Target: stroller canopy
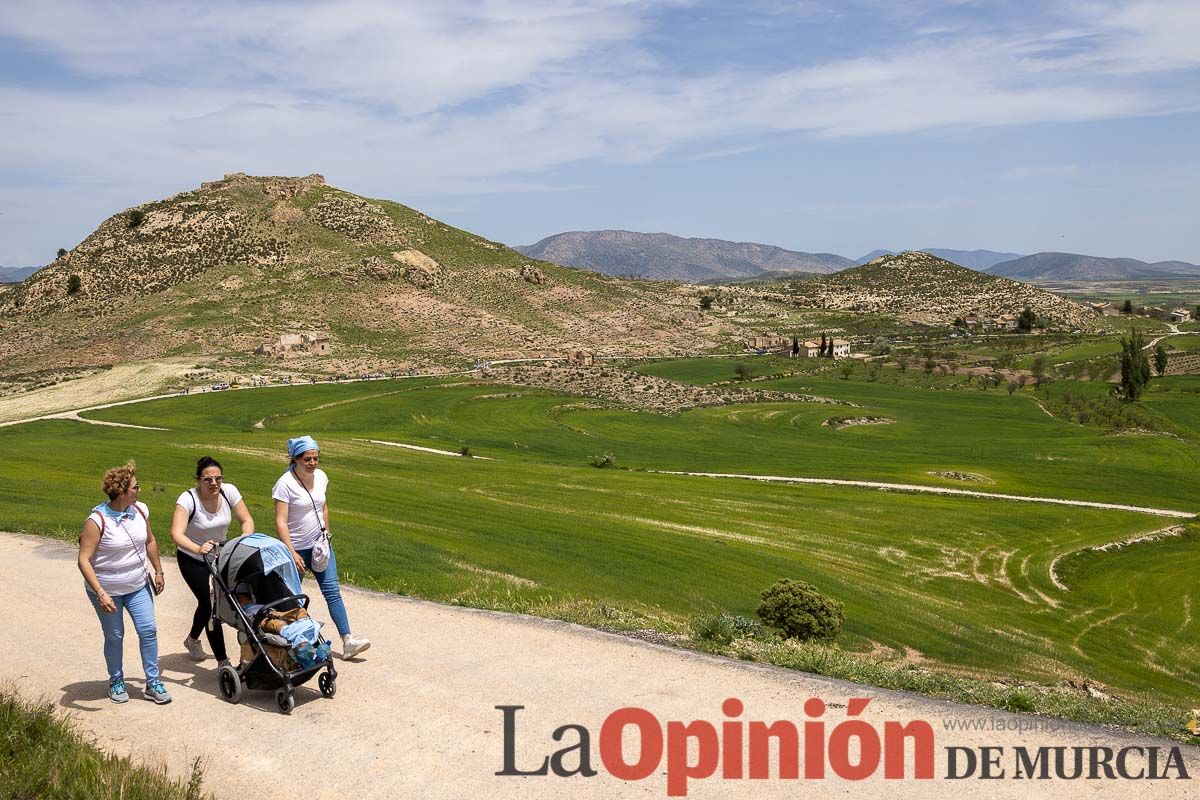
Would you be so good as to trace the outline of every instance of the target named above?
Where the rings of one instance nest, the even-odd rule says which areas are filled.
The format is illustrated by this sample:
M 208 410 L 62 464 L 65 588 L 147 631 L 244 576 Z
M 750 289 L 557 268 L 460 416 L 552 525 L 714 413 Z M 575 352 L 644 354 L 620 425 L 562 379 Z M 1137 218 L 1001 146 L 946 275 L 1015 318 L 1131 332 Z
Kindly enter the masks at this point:
M 215 576 L 221 584 L 216 610 L 218 617 L 229 624 L 237 625 L 237 614 L 231 606 L 232 597 L 226 600 L 225 592 L 234 593 L 241 584 L 246 586 L 256 603 L 268 603 L 287 596 L 301 593 L 300 578 L 288 547 L 279 540 L 260 533 L 253 533 L 230 540 L 221 548 L 215 567 Z

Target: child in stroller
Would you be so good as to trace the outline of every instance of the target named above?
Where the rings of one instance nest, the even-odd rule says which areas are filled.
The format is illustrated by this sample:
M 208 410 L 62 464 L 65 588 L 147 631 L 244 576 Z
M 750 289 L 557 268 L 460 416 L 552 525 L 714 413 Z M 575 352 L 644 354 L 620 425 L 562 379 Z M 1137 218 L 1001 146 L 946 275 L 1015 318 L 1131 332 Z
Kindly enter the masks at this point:
M 329 643 L 320 635 L 319 624 L 306 613 L 310 598 L 299 592 L 299 577 L 286 546 L 275 539 L 256 533 L 231 539 L 217 553 L 209 553 L 206 559 L 217 595 L 213 614 L 237 630 L 242 647 L 242 659 L 238 666 L 227 665 L 219 668 L 218 683 L 221 695 L 230 702 L 239 702 L 243 688 L 273 690 L 281 713 L 291 713 L 294 707 L 294 689 L 319 673 L 318 686 L 323 696 L 331 698 L 335 695 L 337 674 L 332 662 Z

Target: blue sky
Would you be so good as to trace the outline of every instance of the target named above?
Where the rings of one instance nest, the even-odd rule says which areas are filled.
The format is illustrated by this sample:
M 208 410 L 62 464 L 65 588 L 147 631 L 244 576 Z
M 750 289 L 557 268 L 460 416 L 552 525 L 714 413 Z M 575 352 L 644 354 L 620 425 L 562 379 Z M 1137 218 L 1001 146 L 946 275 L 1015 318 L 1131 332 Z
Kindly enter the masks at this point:
M 1029 252 L 1052 250 L 1200 263 L 1200 156 L 1195 145 L 1200 109 L 1200 7 L 1195 0 L 1019 2 L 839 2 L 578 0 L 213 2 L 201 4 L 91 0 L 8 0 L 0 15 L 0 266 L 44 265 L 59 246 L 73 247 L 109 214 L 233 172 L 294 175 L 322 172 L 330 183 L 361 194 L 394 199 L 499 241 L 522 245 L 563 230 L 619 228 L 751 241 L 857 257 L 874 248 L 941 247 Z

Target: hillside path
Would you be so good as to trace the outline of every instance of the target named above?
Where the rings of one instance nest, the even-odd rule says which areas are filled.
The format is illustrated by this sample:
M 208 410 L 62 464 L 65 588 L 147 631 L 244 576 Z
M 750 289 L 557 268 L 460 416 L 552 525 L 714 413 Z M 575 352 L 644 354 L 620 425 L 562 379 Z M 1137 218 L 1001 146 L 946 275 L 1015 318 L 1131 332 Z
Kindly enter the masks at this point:
M 168 587 L 157 603 L 161 664 L 174 703 L 160 707 L 142 699 L 136 638 L 127 624 L 125 659 L 132 700 L 121 707 L 106 700 L 100 628 L 82 589 L 74 545 L 39 537 L 0 533 L 0 558 L 7 624 L 0 626 L 0 679 L 28 698 L 44 697 L 66 709 L 105 750 L 165 763 L 181 777 L 194 757 L 206 758 L 205 789 L 219 798 L 554 798 L 667 797 L 663 765 L 646 780 L 624 783 L 603 770 L 599 754 L 598 735 L 606 715 L 628 705 L 648 709 L 660 720 L 724 722 L 722 700 L 736 696 L 745 703 L 744 721 L 805 720 L 803 701 L 816 696 L 830 704 L 824 719 L 830 732 L 843 718 L 849 697 L 873 698 L 861 717 L 881 731 L 884 721 L 926 720 L 935 728 L 936 780 L 884 781 L 881 770 L 865 781 L 822 780 L 694 780 L 689 785 L 691 797 L 700 798 L 992 798 L 1079 798 L 1140 796 L 1151 800 L 1188 796 L 1192 781 L 1048 780 L 1033 787 L 1023 780 L 945 780 L 945 747 L 1004 746 L 1006 769 L 1013 770 L 1013 746 L 1170 746 L 1170 742 L 1032 716 L 1020 716 L 674 649 L 554 621 L 457 607 L 343 587 L 354 629 L 375 642 L 363 659 L 338 663 L 338 695 L 327 701 L 310 686 L 298 688 L 294 714 L 281 716 L 267 692 L 252 692 L 237 706 L 218 698 L 213 661 L 191 662 L 180 646 L 194 606 L 174 563 L 164 558 Z M 502 719 L 496 705 L 522 705 L 515 740 L 518 767 L 528 769 L 557 748 L 549 735 L 558 726 L 575 723 L 591 731 L 593 764 L 601 773 L 594 778 L 497 777 L 503 763 Z M 1189 773 L 1200 776 L 1200 749 L 1182 747 Z M 988 730 L 950 731 L 945 723 L 987 726 Z M 628 733 L 626 758 L 633 762 L 636 734 Z M 1018 724 L 1044 728 L 1017 732 Z M 327 616 L 318 598 L 316 617 Z
M 899 491 L 938 494 L 1013 501 L 1051 504 L 1125 511 L 1192 520 L 1198 516 L 1195 512 L 1099 502 L 1047 497 L 1018 495 L 925 485 L 827 478 L 776 476 L 763 475 L 652 470 L 659 474 L 681 475 L 701 477 L 739 479 L 767 482 L 859 487 L 887 491 Z

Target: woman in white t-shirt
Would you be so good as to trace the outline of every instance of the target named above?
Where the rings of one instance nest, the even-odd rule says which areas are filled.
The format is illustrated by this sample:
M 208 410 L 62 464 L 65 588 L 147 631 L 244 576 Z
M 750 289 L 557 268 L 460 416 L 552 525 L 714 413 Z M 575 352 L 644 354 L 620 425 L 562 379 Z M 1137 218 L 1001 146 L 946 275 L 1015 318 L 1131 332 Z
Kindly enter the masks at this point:
M 274 486 L 272 496 L 275 501 L 275 527 L 280 539 L 290 550 L 301 575 L 312 568 L 343 644 L 343 658 L 348 659 L 368 649 L 371 641 L 352 636 L 344 601 L 340 592 L 334 553 L 329 542 L 329 509 L 326 499 L 329 480 L 324 471 L 318 468 L 320 448 L 311 436 L 288 439 L 288 451 L 291 464 Z M 328 549 L 328 563 L 323 570 L 313 569 L 313 551 L 320 539 Z
M 172 700 L 161 680 L 158 661 L 157 630 L 153 597 L 164 590 L 165 583 L 158 548 L 150 529 L 148 506 L 137 500 L 140 487 L 134 464 L 130 463 L 105 472 L 102 487 L 109 501 L 93 508 L 85 522 L 79 538 L 78 567 L 85 580 L 85 590 L 96 612 L 104 634 L 104 655 L 109 676 L 108 698 L 115 703 L 126 703 L 129 698 L 125 684 L 122 661 L 124 626 L 123 611 L 130 615 L 139 639 L 139 647 L 146 679 L 142 695 L 160 705 Z M 153 566 L 154 574 L 150 575 L 146 562 Z
M 254 522 L 236 486 L 224 482 L 222 466 L 213 457 L 206 456 L 198 459 L 196 471 L 197 486 L 180 494 L 174 510 L 171 533 L 177 549 L 177 561 L 181 574 L 197 601 L 190 631 L 183 644 L 192 660 L 203 661 L 207 656 L 199 640 L 200 630 L 205 629 L 214 656 L 222 665 L 229 664 L 221 621 L 213 616 L 210 591 L 210 575 L 203 560 L 205 555 L 226 540 L 229 526 L 236 515 L 243 534 L 254 533 Z

